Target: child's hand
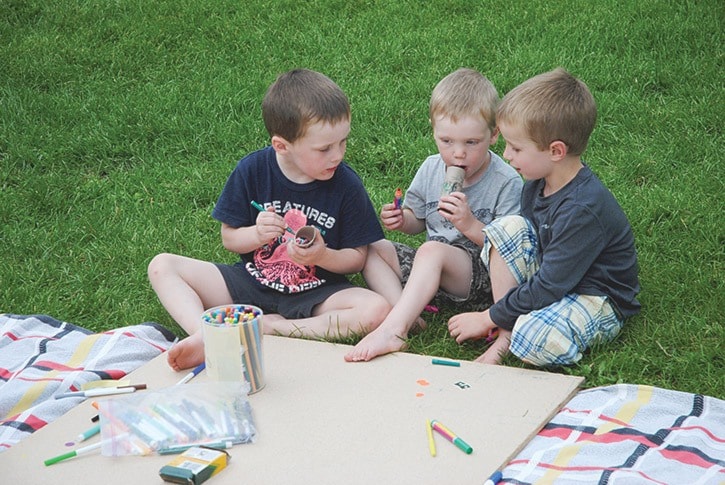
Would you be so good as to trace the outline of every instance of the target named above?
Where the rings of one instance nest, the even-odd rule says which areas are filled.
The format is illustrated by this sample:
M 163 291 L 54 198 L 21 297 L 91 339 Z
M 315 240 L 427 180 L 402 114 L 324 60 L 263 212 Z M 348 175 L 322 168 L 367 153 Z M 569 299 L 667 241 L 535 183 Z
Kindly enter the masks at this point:
M 401 228 L 403 225 L 404 220 L 403 209 L 396 209 L 394 203 L 389 203 L 382 206 L 380 215 L 382 224 L 386 230 L 395 230 Z
M 274 212 L 274 208 L 270 207 L 268 210 L 259 212 L 257 216 L 255 228 L 260 242 L 264 244 L 283 235 L 285 231 L 286 224 L 283 218 Z
M 471 210 L 468 204 L 466 195 L 461 192 L 454 192 L 449 195 L 441 197 L 439 201 L 438 210 L 441 216 L 452 223 L 460 232 L 465 233 L 466 230 L 475 219 Z
M 489 337 L 497 327 L 495 323 L 490 318 L 488 309 L 483 312 L 472 312 L 456 315 L 450 318 L 448 322 L 448 327 L 450 335 L 460 344 L 467 340 L 472 339 L 474 340 Z
M 320 232 L 315 228 L 315 235 L 313 238 L 311 245 L 303 247 L 296 243 L 294 238 L 287 242 L 287 253 L 293 261 L 301 265 L 308 266 L 313 266 L 318 265 L 325 253 L 326 249 L 326 245 Z

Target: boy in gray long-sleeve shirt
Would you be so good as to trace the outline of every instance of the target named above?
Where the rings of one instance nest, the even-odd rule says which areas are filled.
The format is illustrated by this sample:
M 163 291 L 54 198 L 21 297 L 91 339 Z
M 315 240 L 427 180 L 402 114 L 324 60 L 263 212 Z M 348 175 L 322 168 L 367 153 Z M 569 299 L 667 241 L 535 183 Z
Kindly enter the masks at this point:
M 594 342 L 612 340 L 619 332 L 625 319 L 641 309 L 636 297 L 639 290 L 637 258 L 631 226 L 615 198 L 581 159 L 596 120 L 596 104 L 586 85 L 560 68 L 528 80 L 506 95 L 497 112 L 500 131 L 506 142 L 504 157 L 527 180 L 522 193 L 521 216 L 509 216 L 494 221 L 484 228 L 485 238 L 482 257 L 490 272 L 494 303 L 487 311 L 458 314 L 449 320 L 449 331 L 458 342 L 485 337 L 498 328 L 500 336 L 477 361 L 497 364 L 507 350 L 527 362 L 538 366 L 574 364 Z

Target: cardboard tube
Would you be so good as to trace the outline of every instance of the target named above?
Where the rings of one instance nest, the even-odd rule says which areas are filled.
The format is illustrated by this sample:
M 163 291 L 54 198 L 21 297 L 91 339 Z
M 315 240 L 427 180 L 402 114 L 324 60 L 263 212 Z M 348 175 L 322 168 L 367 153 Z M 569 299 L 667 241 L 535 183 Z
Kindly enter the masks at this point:
M 315 228 L 312 226 L 304 226 L 295 233 L 295 243 L 300 247 L 304 248 L 309 247 L 313 244 L 316 234 Z
M 441 193 L 441 196 L 446 196 L 453 192 L 462 190 L 463 182 L 465 175 L 465 171 L 463 168 L 456 166 L 448 166 L 446 169 L 446 173 Z

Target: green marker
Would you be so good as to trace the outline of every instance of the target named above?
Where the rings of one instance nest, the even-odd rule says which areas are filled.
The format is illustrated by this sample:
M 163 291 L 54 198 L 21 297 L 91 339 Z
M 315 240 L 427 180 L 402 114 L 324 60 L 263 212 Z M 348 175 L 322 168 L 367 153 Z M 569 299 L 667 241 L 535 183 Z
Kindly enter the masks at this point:
M 454 433 L 449 429 L 436 420 L 431 420 L 431 427 L 446 439 L 452 443 L 462 451 L 467 454 L 471 454 L 473 452 L 473 448 Z
M 265 209 L 262 205 L 257 202 L 253 200 L 250 202 L 253 207 L 262 212 L 266 211 L 265 210 Z M 288 226 L 286 226 L 285 229 L 288 232 L 294 235 L 295 235 L 295 231 Z
M 456 367 L 460 367 L 461 366 L 460 362 L 446 360 L 435 358 L 432 359 L 432 364 Z
M 95 444 L 80 448 L 44 461 L 45 466 L 49 466 L 64 460 L 85 454 L 86 454 L 99 448 L 102 446 L 102 442 L 100 442 Z

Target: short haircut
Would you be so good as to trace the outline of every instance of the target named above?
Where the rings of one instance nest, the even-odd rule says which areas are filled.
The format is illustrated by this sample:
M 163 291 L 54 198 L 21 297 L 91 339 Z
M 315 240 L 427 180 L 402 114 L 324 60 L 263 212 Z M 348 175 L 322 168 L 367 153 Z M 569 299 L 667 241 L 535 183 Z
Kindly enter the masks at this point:
M 558 140 L 566 144 L 570 154 L 581 155 L 585 149 L 596 122 L 597 114 L 595 101 L 586 84 L 573 76 L 561 67 L 528 79 L 505 95 L 498 109 L 497 116 L 500 124 L 510 124 L 522 128 L 530 139 L 542 150 L 547 149 L 551 143 Z
M 499 101 L 499 95 L 493 84 L 487 78 L 477 71 L 466 68 L 461 68 L 446 76 L 437 84 L 432 93 L 429 109 L 429 117 L 434 127 L 436 118 L 443 117 L 449 118 L 455 122 L 461 118 L 467 116 L 484 118 L 492 133 L 496 127 L 496 111 Z
M 262 115 L 266 129 L 271 137 L 276 135 L 283 138 L 289 142 L 293 142 L 304 135 L 307 128 L 310 124 L 318 122 L 326 122 L 331 124 L 350 119 L 350 105 L 347 97 L 340 87 L 325 75 L 308 69 L 295 69 L 279 75 L 267 91 L 262 103 Z

